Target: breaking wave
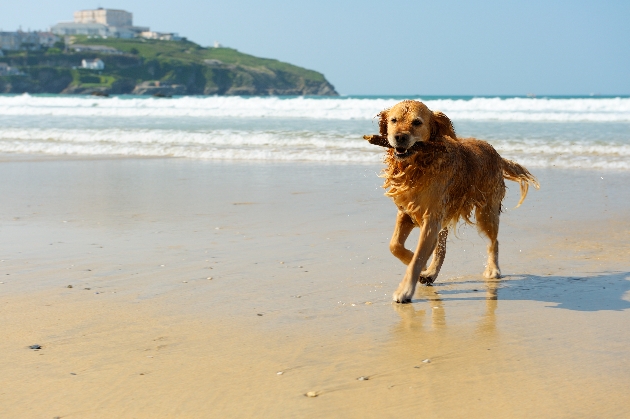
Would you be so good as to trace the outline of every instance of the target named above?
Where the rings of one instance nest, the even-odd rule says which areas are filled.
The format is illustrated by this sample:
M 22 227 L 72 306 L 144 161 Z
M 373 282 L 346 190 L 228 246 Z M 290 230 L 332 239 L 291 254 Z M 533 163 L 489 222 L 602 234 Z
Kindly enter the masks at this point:
M 321 98 L 299 97 L 286 98 L 274 97 L 178 97 L 169 99 L 157 98 L 119 97 L 103 98 L 68 96 L 34 96 L 25 94 L 16 96 L 0 95 L 0 116 L 61 116 L 84 117 L 160 118 L 195 117 L 248 118 L 302 118 L 332 120 L 361 120 L 372 119 L 378 111 L 390 107 L 401 98 Z M 431 109 L 444 111 L 453 120 L 539 121 L 568 122 L 584 121 L 593 122 L 630 122 L 630 98 L 625 97 L 611 98 L 514 98 L 430 99 L 423 100 Z
M 9 128 L 0 131 L 0 153 L 100 156 L 105 155 L 122 156 L 179 157 L 199 159 L 311 161 L 327 162 L 379 163 L 383 157 L 383 149 L 369 144 L 357 135 L 332 131 L 305 131 L 295 130 L 279 131 L 218 129 L 212 130 L 186 131 L 177 129 L 132 129 L 128 128 L 88 129 Z M 491 141 L 493 145 L 504 157 L 516 160 L 529 167 L 585 168 L 630 170 L 630 143 L 623 141 L 553 141 L 517 138 Z

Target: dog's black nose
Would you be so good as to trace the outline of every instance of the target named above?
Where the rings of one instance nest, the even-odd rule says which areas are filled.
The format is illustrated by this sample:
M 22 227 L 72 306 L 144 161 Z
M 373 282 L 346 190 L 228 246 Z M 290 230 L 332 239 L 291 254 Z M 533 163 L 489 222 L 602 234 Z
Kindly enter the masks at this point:
M 409 137 L 409 135 L 404 133 L 399 133 L 401 134 L 395 134 L 394 137 L 396 141 L 408 141 Z

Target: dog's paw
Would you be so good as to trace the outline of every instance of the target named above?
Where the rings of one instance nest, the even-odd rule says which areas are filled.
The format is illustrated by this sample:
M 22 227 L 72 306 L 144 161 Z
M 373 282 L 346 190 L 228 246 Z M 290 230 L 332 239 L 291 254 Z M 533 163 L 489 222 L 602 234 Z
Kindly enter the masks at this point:
M 393 297 L 393 301 L 400 303 L 407 303 L 411 302 L 411 300 L 415 291 L 415 281 L 407 281 L 403 280 L 396 291 L 394 292 Z
M 420 275 L 419 279 L 418 281 L 422 284 L 430 285 L 433 284 L 438 275 L 437 272 L 433 271 L 431 272 L 427 271 L 423 271 Z
M 501 278 L 501 273 L 499 268 L 495 266 L 494 267 L 490 266 L 488 266 L 485 271 L 484 270 L 483 276 L 488 279 L 497 279 Z

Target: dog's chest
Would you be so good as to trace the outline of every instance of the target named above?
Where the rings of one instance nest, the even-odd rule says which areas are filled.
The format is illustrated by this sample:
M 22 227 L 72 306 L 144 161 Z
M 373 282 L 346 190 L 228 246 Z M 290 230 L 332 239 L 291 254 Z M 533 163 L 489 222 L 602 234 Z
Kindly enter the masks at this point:
M 400 211 L 410 216 L 410 217 L 417 226 L 425 213 L 429 210 L 430 204 L 430 198 L 426 192 L 427 191 L 422 191 L 412 190 L 398 195 L 392 198 L 395 204 Z

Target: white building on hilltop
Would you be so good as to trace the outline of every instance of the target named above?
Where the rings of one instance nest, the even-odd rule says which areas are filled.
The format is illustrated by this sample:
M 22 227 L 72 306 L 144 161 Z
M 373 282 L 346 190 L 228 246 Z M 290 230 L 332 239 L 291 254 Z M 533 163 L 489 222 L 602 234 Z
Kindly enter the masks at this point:
M 74 12 L 74 22 L 61 22 L 51 27 L 51 32 L 57 35 L 65 36 L 68 35 L 82 35 L 106 37 L 110 36 L 120 38 L 135 38 L 140 32 L 149 31 L 149 27 L 139 27 L 133 26 L 132 17 L 132 13 L 122 10 L 98 8 L 94 10 L 83 10 Z
M 132 21 L 132 13 L 122 10 L 100 8 L 95 10 L 83 10 L 74 12 L 74 23 L 97 23 L 109 26 L 120 27 L 129 27 L 133 26 Z

